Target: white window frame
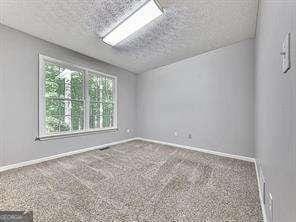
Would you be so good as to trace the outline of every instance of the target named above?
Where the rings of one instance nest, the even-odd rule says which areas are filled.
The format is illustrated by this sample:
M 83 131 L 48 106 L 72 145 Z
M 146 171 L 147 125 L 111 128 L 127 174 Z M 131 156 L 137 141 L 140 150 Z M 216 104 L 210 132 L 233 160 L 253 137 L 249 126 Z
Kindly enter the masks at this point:
M 38 111 L 39 115 L 38 122 L 38 135 L 37 139 L 40 140 L 61 137 L 77 136 L 77 135 L 93 133 L 97 132 L 114 131 L 118 131 L 117 124 L 117 107 L 118 103 L 117 98 L 117 76 L 111 75 L 98 71 L 77 65 L 40 54 L 39 55 L 39 102 Z M 46 116 L 45 110 L 46 106 L 45 101 L 45 75 L 44 68 L 45 62 L 49 62 L 69 69 L 81 71 L 83 74 L 84 83 L 83 81 L 84 99 L 84 129 L 79 131 L 64 132 L 54 133 L 49 133 L 51 134 L 46 133 L 45 122 L 45 114 Z M 114 102 L 113 127 L 97 128 L 93 129 L 89 128 L 89 103 L 88 86 L 88 82 L 89 76 L 95 74 L 101 76 L 105 76 L 114 80 L 114 87 L 113 91 L 114 97 Z

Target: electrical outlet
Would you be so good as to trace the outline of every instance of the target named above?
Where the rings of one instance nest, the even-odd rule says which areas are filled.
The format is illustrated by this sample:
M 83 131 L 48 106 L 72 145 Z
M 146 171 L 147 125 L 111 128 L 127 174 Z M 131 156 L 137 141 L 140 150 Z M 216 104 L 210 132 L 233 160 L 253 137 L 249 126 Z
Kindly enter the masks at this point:
M 263 172 L 261 162 L 259 159 L 257 163 L 258 168 L 259 178 L 258 177 L 259 181 L 258 181 L 260 184 L 260 188 L 259 192 L 261 193 L 262 200 L 264 205 L 266 204 L 267 194 L 267 185 Z
M 130 133 L 132 131 L 130 129 L 126 129 L 126 133 Z
M 271 194 L 272 193 L 269 193 L 268 198 L 268 206 L 267 204 L 268 216 L 269 220 L 267 221 L 272 222 L 274 221 L 274 207 L 273 198 Z
M 174 133 L 175 138 L 176 137 L 178 136 L 178 132 L 176 130 Z
M 188 138 L 191 139 L 192 139 L 192 135 L 190 134 L 188 134 Z
M 264 205 L 266 204 L 266 194 L 267 190 L 266 187 L 266 183 L 264 179 L 263 178 L 262 185 L 263 183 L 262 188 L 262 195 L 263 193 L 262 197 Z
M 290 62 L 290 33 L 288 33 L 285 37 L 285 38 L 282 45 L 282 52 L 280 53 L 282 56 L 282 69 L 283 73 L 285 73 L 289 70 L 291 65 Z

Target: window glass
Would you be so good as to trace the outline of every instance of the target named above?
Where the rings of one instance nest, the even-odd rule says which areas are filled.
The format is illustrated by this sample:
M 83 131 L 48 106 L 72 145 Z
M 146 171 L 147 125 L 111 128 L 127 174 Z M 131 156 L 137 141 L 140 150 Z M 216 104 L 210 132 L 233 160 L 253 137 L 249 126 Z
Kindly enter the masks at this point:
M 90 109 L 89 124 L 90 128 L 103 128 L 110 127 L 114 126 L 113 118 L 114 114 L 114 79 L 99 75 L 95 74 L 91 74 L 89 81 L 89 95 L 90 101 L 89 105 Z
M 47 136 L 67 133 L 76 132 L 116 127 L 116 102 L 115 98 L 116 88 L 116 79 L 110 76 L 95 72 L 88 71 L 87 69 L 65 63 L 45 56 L 40 56 L 40 64 L 42 67 L 42 71 L 40 74 L 41 83 L 40 88 L 40 108 L 41 110 L 39 120 L 40 135 Z
M 45 120 L 45 124 L 46 132 L 49 133 L 67 132 L 72 131 L 83 130 L 84 126 L 84 109 L 83 86 L 83 73 L 64 68 L 59 65 L 47 62 L 45 64 L 45 98 L 46 102 L 45 109 L 46 116 Z

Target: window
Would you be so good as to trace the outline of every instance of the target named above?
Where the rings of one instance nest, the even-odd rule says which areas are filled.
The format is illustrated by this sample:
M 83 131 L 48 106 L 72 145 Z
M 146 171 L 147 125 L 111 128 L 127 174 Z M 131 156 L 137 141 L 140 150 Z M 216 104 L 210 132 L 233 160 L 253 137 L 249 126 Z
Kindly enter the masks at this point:
M 84 132 L 90 132 L 102 130 L 117 129 L 117 116 L 116 85 L 117 81 L 116 77 L 105 74 L 92 70 L 74 65 L 41 55 L 39 57 L 40 68 L 39 73 L 39 138 L 43 137 L 72 134 Z

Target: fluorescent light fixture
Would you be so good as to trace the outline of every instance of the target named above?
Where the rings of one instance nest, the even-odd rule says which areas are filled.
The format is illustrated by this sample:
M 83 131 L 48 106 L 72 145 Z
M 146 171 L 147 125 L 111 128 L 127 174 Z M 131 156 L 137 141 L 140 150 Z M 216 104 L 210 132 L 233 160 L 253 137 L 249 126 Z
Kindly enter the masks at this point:
M 140 8 L 120 24 L 108 34 L 103 38 L 103 41 L 108 44 L 112 46 L 113 46 L 120 42 L 153 20 L 163 14 L 162 10 L 156 0 L 150 0 L 146 3 Z

